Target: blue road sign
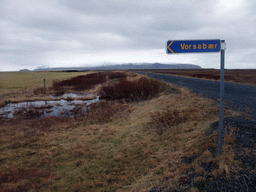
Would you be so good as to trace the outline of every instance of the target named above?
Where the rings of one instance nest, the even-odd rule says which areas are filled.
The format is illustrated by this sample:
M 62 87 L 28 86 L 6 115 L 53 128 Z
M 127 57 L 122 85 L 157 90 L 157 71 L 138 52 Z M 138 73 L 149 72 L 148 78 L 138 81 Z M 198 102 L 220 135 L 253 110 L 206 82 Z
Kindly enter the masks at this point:
M 220 52 L 221 47 L 220 46 L 220 40 L 169 40 L 171 41 L 167 41 L 167 54 L 184 53 L 191 53 L 208 52 Z

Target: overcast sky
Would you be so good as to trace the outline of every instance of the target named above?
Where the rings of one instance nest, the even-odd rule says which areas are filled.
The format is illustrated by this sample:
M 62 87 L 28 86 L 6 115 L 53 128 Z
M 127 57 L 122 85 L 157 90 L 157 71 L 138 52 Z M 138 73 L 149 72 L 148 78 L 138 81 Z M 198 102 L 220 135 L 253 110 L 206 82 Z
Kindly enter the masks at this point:
M 0 0 L 0 71 L 13 71 L 26 68 L 32 70 L 38 67 L 58 67 L 91 66 L 112 63 L 141 63 L 146 62 L 153 63 L 157 62 L 164 63 L 184 63 L 197 64 L 204 68 L 220 68 L 220 53 L 180 54 L 166 55 L 166 44 L 168 40 L 207 39 L 221 39 L 226 41 L 225 68 L 231 69 L 238 68 L 256 68 L 256 0 L 250 0 L 124 0 Z

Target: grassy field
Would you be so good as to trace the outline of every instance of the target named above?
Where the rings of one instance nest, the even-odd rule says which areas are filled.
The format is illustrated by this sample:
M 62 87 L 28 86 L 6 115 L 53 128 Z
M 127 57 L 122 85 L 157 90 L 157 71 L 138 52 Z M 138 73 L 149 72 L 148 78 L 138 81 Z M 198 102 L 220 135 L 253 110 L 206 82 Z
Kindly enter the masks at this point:
M 0 92 L 17 91 L 23 90 L 26 89 L 34 89 L 40 87 L 44 87 L 44 78 L 46 81 L 46 86 L 50 86 L 53 80 L 62 80 L 76 76 L 81 75 L 88 73 L 89 72 L 0 72 Z
M 0 186 L 2 191 L 148 191 L 154 187 L 163 187 L 167 190 L 180 191 L 201 191 L 207 190 L 210 183 L 220 179 L 218 177 L 231 178 L 237 175 L 243 167 L 235 152 L 234 128 L 230 127 L 224 138 L 223 153 L 220 157 L 216 154 L 218 136 L 216 130 L 211 133 L 206 133 L 212 123 L 218 120 L 218 107 L 212 100 L 198 96 L 185 89 L 178 89 L 168 84 L 128 72 L 119 72 L 117 73 L 100 73 L 98 78 L 102 80 L 96 81 L 96 74 L 90 74 L 86 76 L 55 83 L 51 89 L 57 91 L 64 89 L 90 91 L 109 99 L 93 104 L 86 110 L 78 110 L 74 118 L 48 117 L 37 118 L 31 117 L 16 117 L 10 120 L 0 120 Z M 76 83 L 79 79 L 81 85 L 89 79 L 93 79 L 94 85 L 81 86 Z M 225 116 L 233 116 L 233 111 L 225 110 Z
M 165 70 L 160 69 L 157 69 L 153 70 L 143 70 L 141 71 L 149 72 L 166 74 L 182 76 L 190 77 L 194 78 L 205 79 L 220 81 L 220 70 L 214 69 L 163 69 Z M 225 81 L 230 82 L 249 84 L 255 85 L 256 83 L 256 70 L 254 69 L 226 69 L 225 72 Z

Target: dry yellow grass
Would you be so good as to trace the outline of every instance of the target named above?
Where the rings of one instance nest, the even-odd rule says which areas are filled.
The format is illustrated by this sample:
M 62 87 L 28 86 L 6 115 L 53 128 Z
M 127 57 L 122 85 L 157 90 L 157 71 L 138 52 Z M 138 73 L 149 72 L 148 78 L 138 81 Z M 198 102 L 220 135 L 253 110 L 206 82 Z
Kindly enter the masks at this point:
M 46 87 L 50 86 L 53 80 L 62 80 L 80 75 L 84 75 L 89 73 L 87 72 L 0 72 L 0 92 L 19 91 L 19 90 L 34 89 L 40 87 L 44 87 L 44 78 L 46 81 Z
M 0 106 L 4 106 L 3 102 L 18 102 L 27 101 L 48 100 L 51 98 L 47 97 L 51 94 L 54 94 L 54 92 L 51 88 L 52 82 L 55 80 L 62 80 L 76 76 L 81 75 L 85 75 L 91 72 L 0 72 Z M 46 79 L 46 89 L 44 89 L 44 79 Z
M 217 148 L 217 133 L 206 135 L 205 132 L 210 124 L 218 120 L 218 109 L 210 100 L 195 95 L 184 89 L 180 89 L 170 94 L 167 91 L 158 97 L 148 100 L 126 103 L 111 102 L 107 105 L 95 105 L 95 115 L 76 118 L 68 118 L 46 117 L 38 119 L 14 119 L 7 122 L 0 122 L 0 163 L 0 184 L 3 191 L 8 190 L 61 191 L 146 191 L 157 185 L 166 185 L 173 189 L 180 189 L 189 190 L 187 184 L 190 173 L 199 174 L 194 178 L 194 182 L 202 182 L 207 180 L 205 168 L 209 165 L 214 165 L 210 173 L 214 177 L 224 173 L 233 173 L 241 167 L 231 150 L 234 142 L 232 129 L 224 138 L 223 155 L 219 158 L 212 150 Z M 163 134 L 158 134 L 152 129 L 153 121 L 167 112 L 172 112 L 174 108 L 180 110 L 176 119 L 180 123 L 172 124 L 164 124 L 165 128 Z M 107 118 L 99 118 L 97 111 L 101 111 Z M 199 190 L 196 186 L 192 186 L 191 192 Z M 110 109 L 117 111 L 114 113 L 108 113 Z M 191 115 L 185 112 L 191 110 Z M 231 115 L 228 111 L 224 115 Z M 190 118 L 182 118 L 186 115 Z M 154 115 L 160 113 L 160 116 Z

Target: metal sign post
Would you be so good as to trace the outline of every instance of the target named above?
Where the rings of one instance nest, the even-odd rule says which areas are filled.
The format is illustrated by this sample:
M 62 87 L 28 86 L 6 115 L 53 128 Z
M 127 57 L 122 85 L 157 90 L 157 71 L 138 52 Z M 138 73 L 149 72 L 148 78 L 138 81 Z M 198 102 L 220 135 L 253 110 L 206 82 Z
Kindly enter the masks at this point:
M 225 51 L 226 47 L 225 40 L 221 40 L 217 39 L 215 40 L 171 40 L 167 41 L 167 43 L 166 50 L 167 54 L 186 53 L 199 53 L 216 52 L 220 52 L 221 50 L 221 62 L 220 83 L 220 100 L 219 119 L 219 129 L 218 150 L 218 154 L 221 154 L 222 150 L 222 146 L 223 128 L 223 108 L 224 88 L 224 69 Z
M 220 155 L 222 152 L 222 147 L 223 129 L 223 115 L 224 111 L 223 107 L 224 89 L 224 70 L 225 52 L 225 40 L 221 40 L 221 64 L 220 69 L 221 67 L 220 76 L 220 100 L 219 117 L 219 128 L 218 133 L 219 131 L 218 146 L 218 154 Z

